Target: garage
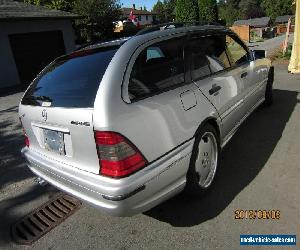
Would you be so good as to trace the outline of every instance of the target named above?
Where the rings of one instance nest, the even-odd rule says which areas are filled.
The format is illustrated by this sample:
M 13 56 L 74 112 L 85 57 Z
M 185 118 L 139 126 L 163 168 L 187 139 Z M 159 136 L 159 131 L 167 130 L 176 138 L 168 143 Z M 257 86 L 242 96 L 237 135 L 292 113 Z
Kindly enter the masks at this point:
M 72 13 L 50 9 L 41 6 L 31 5 L 26 3 L 7 0 L 0 0 L 0 52 L 1 50 L 0 65 L 1 72 L 0 77 L 0 90 L 7 88 L 18 87 L 25 88 L 45 66 L 59 56 L 70 52 L 75 49 L 75 37 L 72 25 L 72 21 L 80 16 Z
M 48 31 L 46 32 L 38 32 L 21 34 L 17 34 L 9 35 L 9 39 L 14 58 L 20 79 L 21 83 L 26 85 L 49 63 L 55 58 L 61 55 L 65 54 L 65 50 L 62 32 L 60 31 Z

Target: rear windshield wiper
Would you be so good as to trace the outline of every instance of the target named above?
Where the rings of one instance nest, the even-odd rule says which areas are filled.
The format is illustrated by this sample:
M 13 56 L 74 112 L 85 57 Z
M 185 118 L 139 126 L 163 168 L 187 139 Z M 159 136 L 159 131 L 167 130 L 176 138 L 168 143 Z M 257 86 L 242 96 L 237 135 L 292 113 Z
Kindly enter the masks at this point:
M 52 99 L 50 97 L 42 95 L 43 96 L 32 96 L 35 100 L 48 102 L 52 102 Z
M 50 97 L 42 95 L 43 96 L 36 96 L 32 95 L 30 96 L 26 96 L 23 98 L 24 104 L 27 103 L 25 104 L 33 105 L 37 105 L 41 106 L 42 102 L 50 102 L 51 104 L 52 100 Z

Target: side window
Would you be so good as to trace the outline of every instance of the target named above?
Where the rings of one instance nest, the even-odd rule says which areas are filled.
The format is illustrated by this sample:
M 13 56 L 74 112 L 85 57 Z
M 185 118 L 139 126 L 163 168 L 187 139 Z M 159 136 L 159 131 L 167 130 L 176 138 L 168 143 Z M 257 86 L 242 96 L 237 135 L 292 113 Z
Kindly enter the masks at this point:
M 189 43 L 189 49 L 191 52 L 191 75 L 193 80 L 197 80 L 202 78 L 211 74 L 211 71 L 209 66 L 209 62 L 206 56 L 206 54 L 204 42 L 205 38 L 193 38 Z
M 176 38 L 154 44 L 144 49 L 137 58 L 133 66 L 130 76 L 128 88 L 130 99 L 133 100 L 144 98 L 174 87 L 184 82 L 184 70 L 183 47 L 184 38 Z
M 202 41 L 203 50 L 209 63 L 210 68 L 213 73 L 224 70 L 225 69 L 231 67 L 231 65 L 228 58 L 226 48 L 226 39 L 225 35 L 222 35 L 218 36 L 212 36 L 204 37 Z
M 160 48 L 158 47 L 149 47 L 147 50 L 147 57 L 146 61 L 156 58 L 163 58 L 164 56 L 164 55 Z
M 230 59 L 232 65 L 240 65 L 248 62 L 249 60 L 249 56 L 247 50 L 238 42 L 233 38 L 232 37 L 227 35 L 226 37 L 226 41 L 228 50 L 228 55 Z

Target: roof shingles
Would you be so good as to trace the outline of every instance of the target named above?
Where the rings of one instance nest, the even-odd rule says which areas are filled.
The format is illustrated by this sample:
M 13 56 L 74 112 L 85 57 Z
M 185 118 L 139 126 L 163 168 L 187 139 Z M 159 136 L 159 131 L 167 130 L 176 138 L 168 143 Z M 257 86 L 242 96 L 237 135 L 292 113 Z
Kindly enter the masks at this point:
M 287 23 L 289 19 L 289 18 L 293 18 L 296 16 L 292 15 L 287 15 L 283 16 L 279 16 L 275 19 L 275 23 Z
M 79 18 L 80 16 L 76 14 L 71 13 L 47 8 L 46 7 L 33 5 L 21 2 L 17 2 L 9 0 L 0 0 L 0 20 L 13 19 L 48 19 L 68 19 Z
M 248 25 L 255 28 L 263 27 L 267 27 L 270 23 L 270 17 L 263 17 L 259 18 L 255 18 L 246 20 L 239 20 L 234 22 L 234 25 Z

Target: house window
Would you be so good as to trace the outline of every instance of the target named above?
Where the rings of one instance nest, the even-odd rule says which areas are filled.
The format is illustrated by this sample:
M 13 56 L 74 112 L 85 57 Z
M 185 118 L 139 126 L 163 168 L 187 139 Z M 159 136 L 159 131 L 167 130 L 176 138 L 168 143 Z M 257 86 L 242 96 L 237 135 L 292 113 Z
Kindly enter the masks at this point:
M 138 20 L 141 21 L 141 16 L 138 16 Z
M 148 15 L 146 15 L 146 21 L 148 21 Z

